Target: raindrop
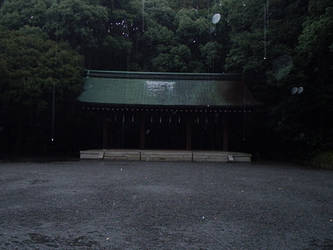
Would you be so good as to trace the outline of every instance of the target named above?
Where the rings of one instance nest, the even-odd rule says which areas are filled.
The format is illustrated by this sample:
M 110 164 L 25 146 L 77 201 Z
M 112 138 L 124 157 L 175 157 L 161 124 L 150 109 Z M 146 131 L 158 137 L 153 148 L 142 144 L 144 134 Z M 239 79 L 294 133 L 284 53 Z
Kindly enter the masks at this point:
M 303 93 L 304 89 L 303 87 L 299 87 L 297 91 L 297 94 L 299 94 Z
M 217 24 L 220 20 L 221 19 L 221 15 L 219 13 L 215 13 L 217 14 L 214 14 L 212 18 L 212 22 L 213 24 Z
M 303 93 L 304 89 L 302 86 L 300 87 L 294 87 L 291 89 L 291 93 L 292 95 L 299 94 Z
M 298 92 L 298 88 L 297 87 L 293 87 L 291 90 L 291 94 L 294 95 Z

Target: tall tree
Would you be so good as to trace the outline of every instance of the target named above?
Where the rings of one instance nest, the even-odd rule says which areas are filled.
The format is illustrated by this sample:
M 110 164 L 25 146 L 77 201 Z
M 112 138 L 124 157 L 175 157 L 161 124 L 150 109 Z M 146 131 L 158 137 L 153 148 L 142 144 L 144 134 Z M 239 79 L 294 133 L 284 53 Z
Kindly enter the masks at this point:
M 85 56 L 86 60 L 86 64 L 89 68 L 95 51 L 102 44 L 108 33 L 107 31 L 108 13 L 106 9 L 94 1 L 84 0 L 61 0 L 57 1 L 45 0 L 29 0 L 25 1 L 17 0 L 6 0 L 0 11 L 0 23 L 11 30 L 16 30 L 26 25 L 39 28 L 46 32 L 50 39 L 57 41 L 66 41 L 75 49 Z
M 5 0 L 0 10 L 0 24 L 12 30 L 19 29 L 26 25 L 35 26 L 42 28 L 46 21 L 47 20 L 46 13 L 51 4 L 51 1 L 47 0 Z
M 82 58 L 65 43 L 57 43 L 48 39 L 46 35 L 36 28 L 25 27 L 17 31 L 10 31 L 0 26 L 0 102 L 2 118 L 7 125 L 9 132 L 16 140 L 16 148 L 19 152 L 22 147 L 40 146 L 45 145 L 46 141 L 42 143 L 38 140 L 45 140 L 45 133 L 49 134 L 50 130 L 49 122 L 50 120 L 52 94 L 55 90 L 58 109 L 72 103 L 81 91 L 83 70 L 82 65 Z M 28 141 L 33 145 L 27 145 Z

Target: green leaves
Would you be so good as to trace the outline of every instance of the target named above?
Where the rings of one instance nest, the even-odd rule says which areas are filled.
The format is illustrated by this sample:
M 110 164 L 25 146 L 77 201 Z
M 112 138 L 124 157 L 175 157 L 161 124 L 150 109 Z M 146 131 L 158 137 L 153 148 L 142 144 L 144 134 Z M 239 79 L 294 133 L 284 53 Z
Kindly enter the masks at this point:
M 199 14 L 197 10 L 193 9 L 181 9 L 177 14 L 176 18 L 177 22 L 177 26 L 176 33 L 179 38 L 179 41 L 181 41 L 189 45 L 194 43 L 192 42 L 198 42 L 206 42 L 209 35 L 209 24 L 207 19 L 199 16 Z
M 175 46 L 170 48 L 170 52 L 168 53 L 162 53 L 155 57 L 152 62 L 152 66 L 155 71 L 166 72 L 187 72 L 188 70 L 189 61 L 191 57 L 191 52 L 189 48 L 185 45 L 178 45 L 180 46 Z
M 71 100 L 80 93 L 82 80 L 82 58 L 75 52 L 70 49 L 68 45 L 64 44 L 58 44 L 50 40 L 47 40 L 42 33 L 27 27 L 17 31 L 11 31 L 1 28 L 0 35 L 0 58 L 6 58 L 0 61 L 1 93 L 1 102 L 5 105 L 22 105 L 30 106 L 40 102 L 47 102 L 47 97 L 49 94 L 53 84 L 57 85 L 59 101 Z
M 86 1 L 80 0 L 63 0 L 58 3 L 56 1 L 48 10 L 46 14 L 47 18 L 44 28 L 50 36 L 52 38 L 56 40 L 63 40 L 69 42 L 73 48 L 77 48 L 81 49 L 86 48 L 92 48 L 97 47 L 101 40 L 104 39 L 107 33 L 106 23 L 108 19 L 108 14 L 106 9 L 98 5 L 90 4 Z
M 170 0 L 76 0 L 5 0 L 0 8 L 0 25 L 4 25 L 0 32 L 0 103 L 8 107 L 12 105 L 37 106 L 42 110 L 48 107 L 51 88 L 56 83 L 59 101 L 74 100 L 81 87 L 82 58 L 79 54 L 85 57 L 85 68 L 121 70 L 191 72 L 243 72 L 247 83 L 258 100 L 264 103 L 271 117 L 267 128 L 276 127 L 278 132 L 287 142 L 289 137 L 297 137 L 300 132 L 322 130 L 328 135 L 329 126 L 333 126 L 328 120 L 332 106 L 332 68 L 331 64 L 333 48 L 333 8 L 331 0 L 296 0 L 292 1 L 270 0 L 265 23 L 264 18 L 265 0 L 223 0 L 219 1 L 191 0 L 182 1 Z M 302 85 L 305 90 L 300 99 L 291 97 L 289 91 L 295 84 Z M 306 132 L 305 138 L 309 142 L 313 139 L 317 144 L 322 135 Z M 214 13 L 221 13 L 221 21 L 215 25 L 210 22 Z M 306 117 L 315 117 L 317 124 Z
M 221 57 L 222 45 L 216 42 L 207 42 L 205 45 L 201 46 L 200 47 L 200 52 L 207 69 L 209 70 L 207 71 L 214 71 L 214 64 L 218 65 L 220 63 Z
M 302 33 L 299 38 L 299 44 L 297 48 L 300 54 L 306 54 L 308 59 L 310 59 L 317 54 L 323 51 L 329 52 L 330 46 L 332 45 L 333 37 L 333 7 L 327 8 L 325 13 L 318 18 L 308 18 L 304 23 L 303 29 Z
M 46 12 L 49 6 L 48 2 L 44 0 L 6 0 L 0 10 L 0 25 L 3 25 L 10 29 L 18 29 L 26 25 L 42 27 L 45 22 L 47 18 L 46 16 Z
M 29 0 L 25 1 L 21 0 L 6 0 L 0 11 L 0 23 L 9 29 L 16 30 L 26 25 L 30 26 L 37 27 L 46 32 L 51 39 L 59 41 L 61 40 L 69 42 L 73 48 L 81 50 L 84 48 L 91 48 L 96 47 L 105 36 L 106 32 L 106 24 L 108 20 L 108 13 L 105 8 L 96 4 L 93 4 L 86 0 L 62 0 L 58 1 L 38 0 Z

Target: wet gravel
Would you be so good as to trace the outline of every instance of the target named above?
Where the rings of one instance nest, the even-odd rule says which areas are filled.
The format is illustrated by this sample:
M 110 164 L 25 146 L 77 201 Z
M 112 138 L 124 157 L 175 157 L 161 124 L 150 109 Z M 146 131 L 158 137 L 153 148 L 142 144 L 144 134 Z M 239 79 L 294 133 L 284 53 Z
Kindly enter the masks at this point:
M 308 169 L 286 164 L 160 163 L 148 162 L 74 161 L 70 162 L 27 163 L 0 163 L 0 249 L 306 249 L 333 249 L 333 171 Z

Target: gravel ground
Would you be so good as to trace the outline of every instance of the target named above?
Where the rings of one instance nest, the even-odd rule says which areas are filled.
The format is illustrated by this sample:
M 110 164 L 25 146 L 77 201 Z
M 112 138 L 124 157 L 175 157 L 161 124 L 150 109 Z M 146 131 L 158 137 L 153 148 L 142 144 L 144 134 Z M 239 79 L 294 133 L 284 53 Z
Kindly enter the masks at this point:
M 284 164 L 161 163 L 145 162 L 76 161 L 70 162 L 27 163 L 0 163 L 0 249 L 189 249 L 333 249 L 333 171 L 306 169 L 292 165 Z

